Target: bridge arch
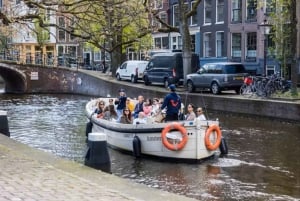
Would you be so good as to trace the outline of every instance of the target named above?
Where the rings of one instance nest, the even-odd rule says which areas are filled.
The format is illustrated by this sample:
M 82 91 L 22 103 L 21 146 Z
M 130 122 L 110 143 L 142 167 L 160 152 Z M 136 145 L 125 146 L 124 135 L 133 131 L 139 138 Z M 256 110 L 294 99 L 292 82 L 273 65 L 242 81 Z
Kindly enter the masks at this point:
M 0 63 L 0 75 L 3 79 L 5 84 L 5 93 L 22 93 L 26 92 L 27 87 L 26 76 L 22 71 L 18 69 L 13 67 L 12 65 L 8 65 L 3 63 Z

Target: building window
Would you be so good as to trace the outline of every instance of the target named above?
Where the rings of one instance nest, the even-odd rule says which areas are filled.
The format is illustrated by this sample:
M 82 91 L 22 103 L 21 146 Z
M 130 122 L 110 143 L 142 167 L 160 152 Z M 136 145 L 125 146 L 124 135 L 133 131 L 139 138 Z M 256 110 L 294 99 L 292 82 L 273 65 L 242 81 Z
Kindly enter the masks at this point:
M 155 0 L 154 3 L 155 10 L 156 9 L 163 9 L 163 0 Z
M 239 58 L 240 60 L 241 56 L 241 33 L 232 33 L 232 58 Z
M 257 45 L 257 34 L 256 32 L 252 32 L 247 34 L 247 39 L 246 56 L 246 60 L 256 61 Z
M 100 50 L 96 51 L 94 53 L 94 61 L 101 61 L 101 54 Z
M 179 4 L 173 6 L 173 26 L 179 26 L 179 12 L 178 5 Z
M 211 0 L 205 0 L 204 5 L 204 11 L 205 9 L 204 14 L 204 20 L 205 24 L 211 23 L 212 21 L 211 16 L 212 18 L 212 6 L 211 2 L 212 4 Z
M 219 57 L 223 57 L 227 56 L 225 54 L 225 49 L 224 36 L 224 32 L 217 32 L 216 35 L 216 56 Z
M 16 4 L 20 4 L 21 0 L 16 0 Z
M 0 0 L 0 8 L 2 8 L 2 0 Z
M 224 22 L 224 0 L 217 0 L 217 4 L 216 7 L 217 11 L 216 12 L 217 16 L 216 17 L 216 21 L 220 23 L 220 22 Z
M 58 40 L 61 41 L 65 41 L 66 39 L 66 34 L 64 30 L 59 29 L 58 34 Z M 59 21 L 58 23 L 59 27 L 65 28 L 65 21 L 64 17 L 59 17 L 58 21 Z
M 165 12 L 161 12 L 160 15 L 160 19 L 167 24 L 168 24 L 167 19 L 167 13 Z M 160 24 L 159 27 L 162 27 L 162 24 Z
M 211 57 L 211 49 L 210 45 L 211 37 L 211 33 L 204 33 L 204 37 L 203 46 L 204 44 L 203 51 L 204 55 L 202 56 L 207 57 Z
M 77 55 L 77 53 L 76 48 L 77 50 L 76 46 L 68 46 L 67 49 L 67 54 L 71 57 L 76 57 Z
M 257 0 L 248 0 L 247 3 L 247 20 L 250 21 L 256 21 L 257 9 L 256 11 L 257 7 Z
M 197 14 L 196 14 L 192 16 L 191 17 L 191 25 L 197 25 L 198 23 Z M 194 4 L 194 2 L 192 2 L 191 5 L 191 10 Z
M 263 12 L 267 15 L 270 15 L 272 13 L 276 10 L 276 1 L 272 0 L 266 0 L 265 11 Z
M 191 35 L 191 51 L 194 52 L 195 52 L 195 45 L 196 41 L 195 43 L 196 39 L 195 35 Z
M 241 0 L 232 0 L 232 22 L 241 22 L 242 20 L 242 10 L 241 6 L 242 4 Z

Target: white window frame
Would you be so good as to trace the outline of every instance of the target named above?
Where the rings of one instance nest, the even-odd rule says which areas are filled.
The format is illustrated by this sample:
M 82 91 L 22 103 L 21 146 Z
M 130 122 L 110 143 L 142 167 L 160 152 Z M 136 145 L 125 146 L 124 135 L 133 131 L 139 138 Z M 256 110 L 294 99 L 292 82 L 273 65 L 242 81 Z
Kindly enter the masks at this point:
M 222 6 L 223 10 L 223 16 L 222 20 L 219 20 L 218 16 L 219 4 L 219 0 L 216 0 L 216 23 L 219 24 L 223 24 L 224 22 L 224 18 L 225 18 L 224 14 L 225 10 L 224 11 L 225 7 L 225 1 L 227 0 L 223 0 L 223 8 Z
M 216 57 L 223 57 L 227 55 L 222 55 L 223 50 L 225 54 L 225 35 L 224 31 L 217 31 L 216 34 L 216 54 L 215 52 Z M 221 40 L 219 40 L 218 34 L 223 34 L 223 40 L 219 39 Z M 219 47 L 219 43 L 217 42 L 221 41 L 221 47 Z M 218 51 L 221 51 L 221 55 L 217 54 L 220 52 Z M 222 42 L 223 41 L 223 44 Z
M 211 57 L 211 49 L 210 44 L 212 36 L 212 33 L 210 32 L 205 32 L 203 35 L 203 57 L 207 57 L 205 58 Z
M 197 14 L 193 16 L 191 16 L 190 21 L 190 26 L 196 26 L 198 23 L 198 19 L 197 18 L 198 14 Z M 189 10 L 192 10 L 193 5 L 195 2 L 196 1 L 192 1 L 191 4 L 191 9 Z M 195 20 L 195 24 L 194 22 Z

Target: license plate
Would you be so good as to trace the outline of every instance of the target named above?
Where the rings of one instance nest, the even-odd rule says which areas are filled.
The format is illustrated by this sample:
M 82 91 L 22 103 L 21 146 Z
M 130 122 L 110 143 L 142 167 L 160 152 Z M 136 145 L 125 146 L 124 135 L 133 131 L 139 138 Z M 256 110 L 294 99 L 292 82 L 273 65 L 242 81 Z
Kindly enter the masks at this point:
M 241 76 L 237 77 L 235 77 L 234 80 L 241 80 L 245 79 Z

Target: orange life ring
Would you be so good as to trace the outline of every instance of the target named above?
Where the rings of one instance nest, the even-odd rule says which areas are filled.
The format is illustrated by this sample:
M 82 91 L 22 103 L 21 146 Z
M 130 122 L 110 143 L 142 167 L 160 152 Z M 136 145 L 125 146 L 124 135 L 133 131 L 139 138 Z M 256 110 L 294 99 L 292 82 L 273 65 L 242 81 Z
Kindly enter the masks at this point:
M 168 124 L 162 131 L 161 136 L 163 145 L 170 150 L 174 151 L 181 150 L 186 144 L 188 139 L 187 130 L 180 124 L 176 122 L 175 122 Z M 170 131 L 173 130 L 177 130 L 181 133 L 182 137 L 182 141 L 181 139 L 180 143 L 175 143 L 173 144 L 168 141 L 166 134 Z
M 212 125 L 210 125 L 205 134 L 205 144 L 207 149 L 211 151 L 216 150 L 218 148 L 219 148 L 221 141 L 222 134 L 220 129 L 218 125 L 214 124 Z M 217 138 L 214 144 L 211 143 L 210 139 L 210 135 L 215 132 L 216 132 Z

